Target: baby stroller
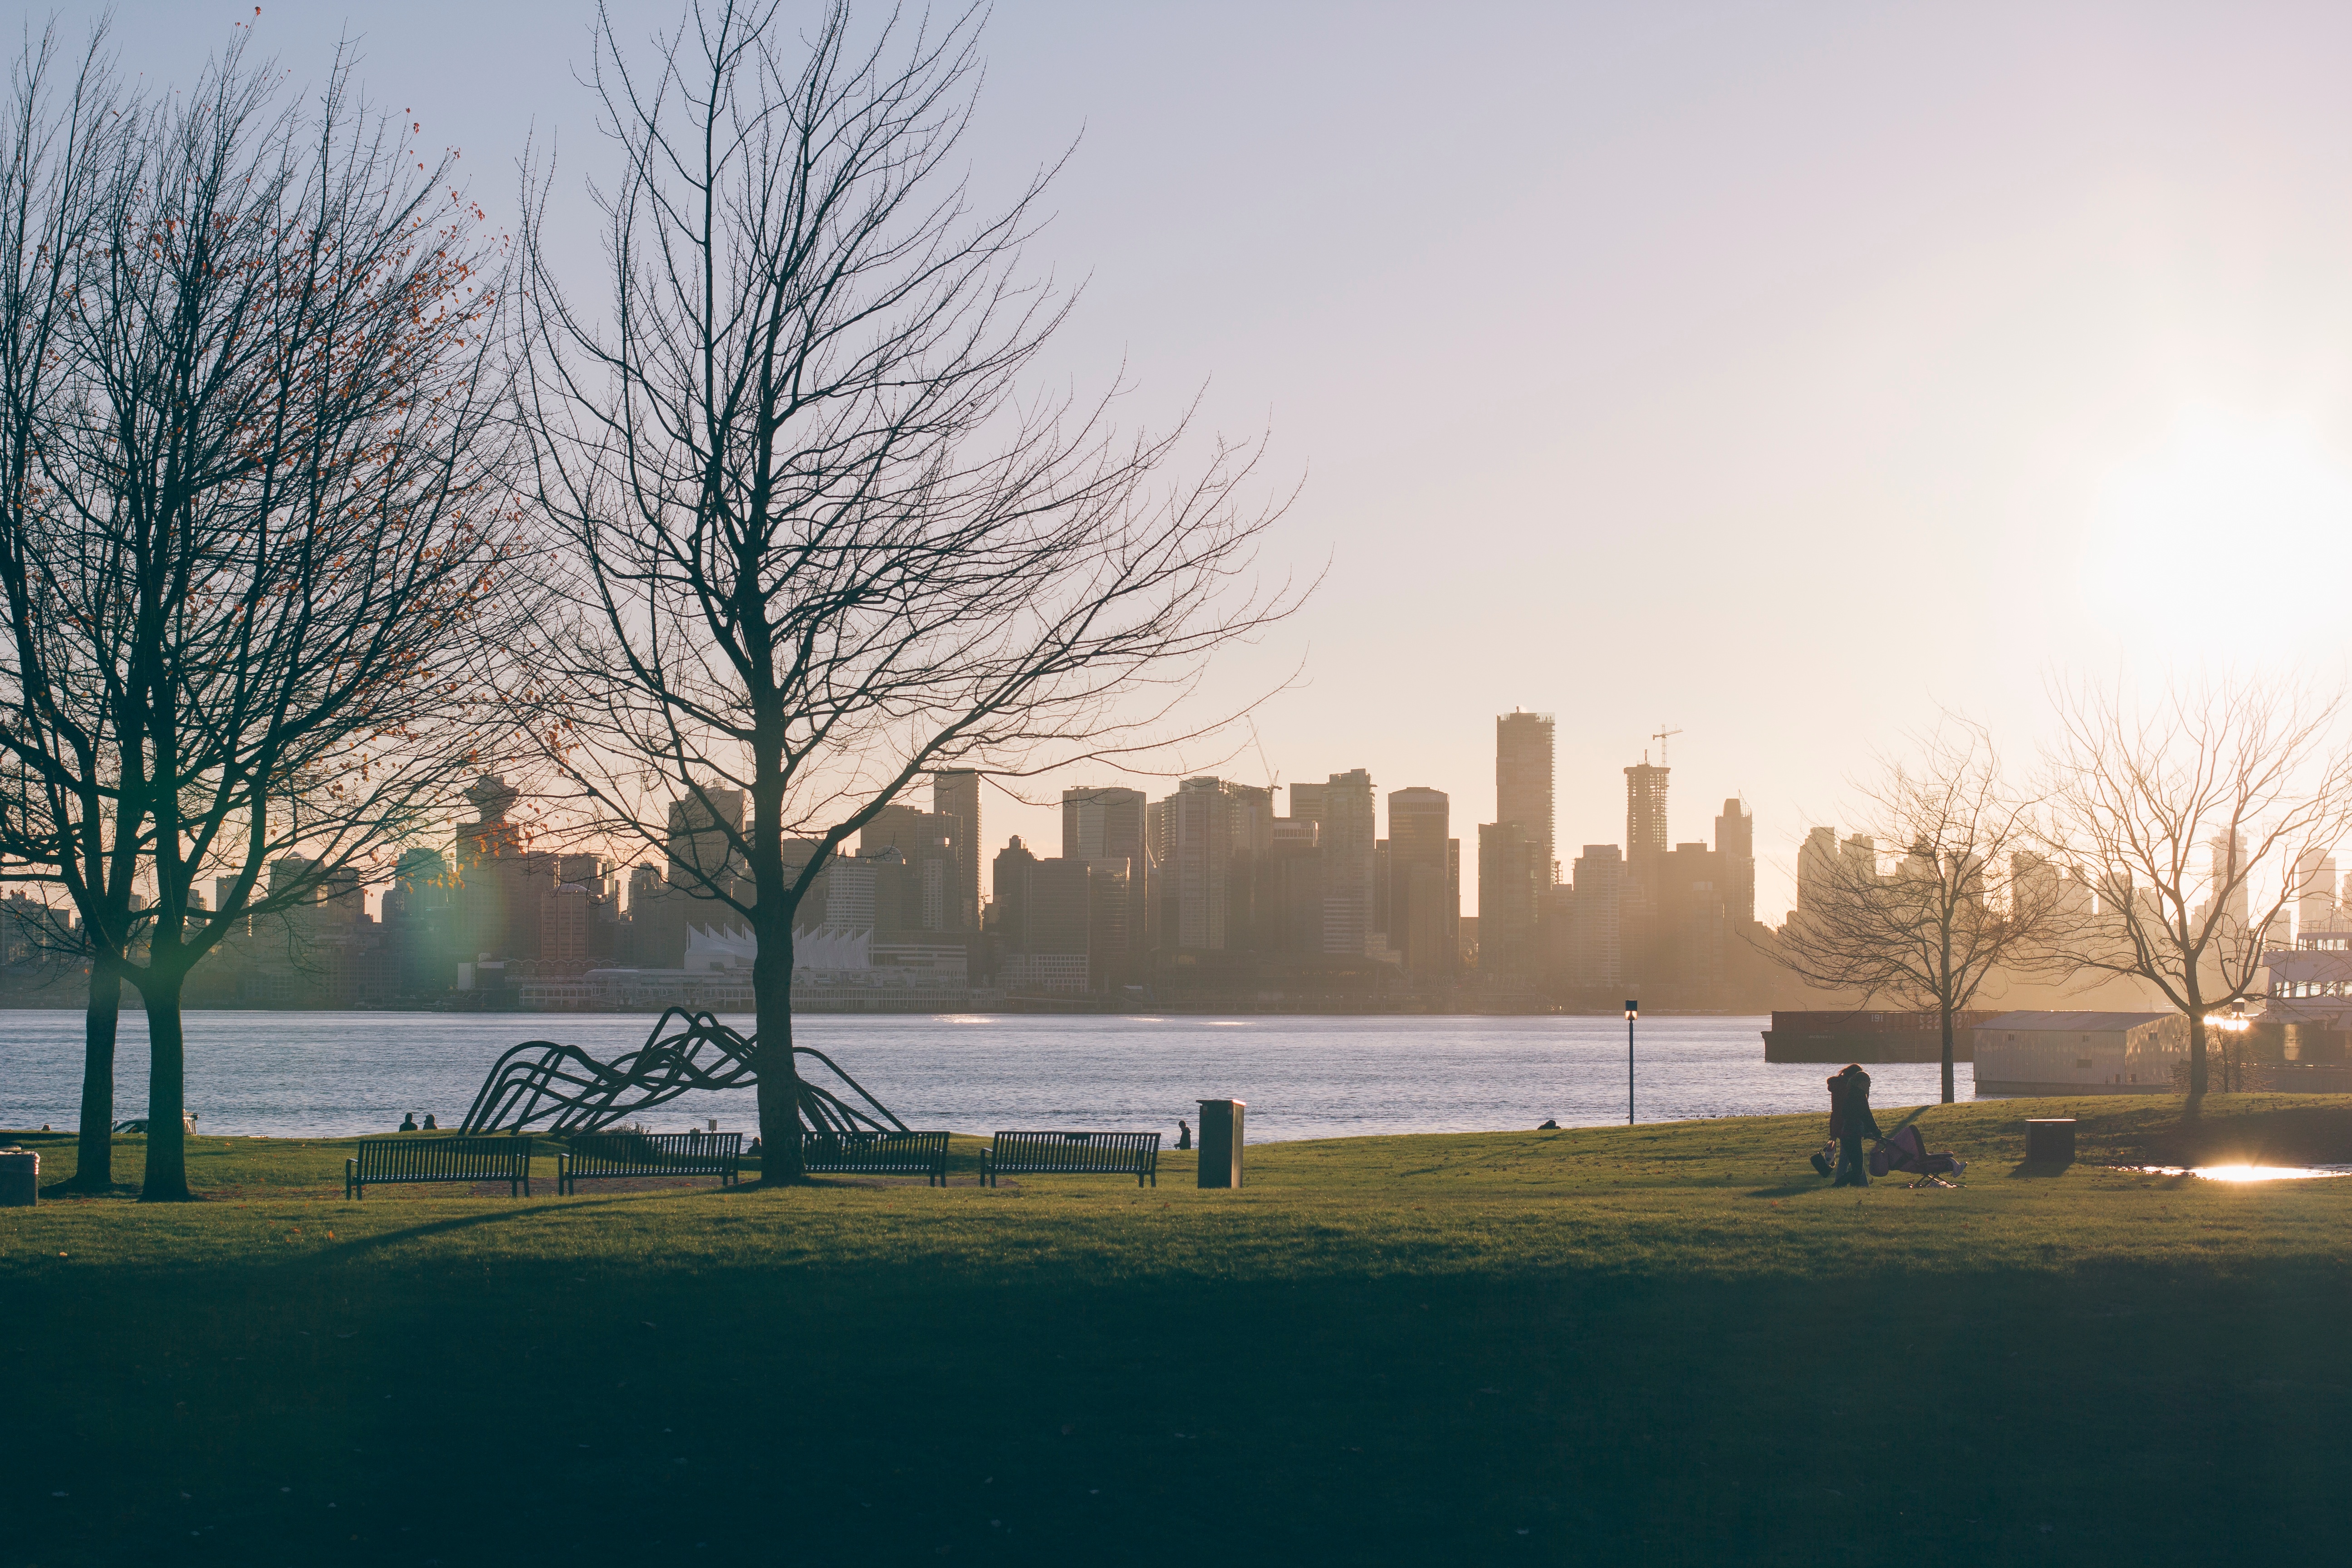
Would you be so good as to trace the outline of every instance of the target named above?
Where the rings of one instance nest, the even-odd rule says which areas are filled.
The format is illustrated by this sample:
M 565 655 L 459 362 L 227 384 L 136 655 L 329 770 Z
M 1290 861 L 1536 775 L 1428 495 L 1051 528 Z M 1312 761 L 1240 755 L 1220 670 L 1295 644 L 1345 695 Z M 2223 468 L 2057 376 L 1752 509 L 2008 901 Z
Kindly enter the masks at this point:
M 1916 1179 L 1906 1184 L 1912 1188 L 1931 1184 L 1950 1189 L 1958 1185 L 1956 1180 L 1965 1170 L 1966 1163 L 1951 1152 L 1928 1152 L 1917 1127 L 1907 1122 L 1875 1145 L 1869 1157 L 1868 1167 L 1873 1177 L 1885 1177 L 1892 1172 L 1913 1174 Z

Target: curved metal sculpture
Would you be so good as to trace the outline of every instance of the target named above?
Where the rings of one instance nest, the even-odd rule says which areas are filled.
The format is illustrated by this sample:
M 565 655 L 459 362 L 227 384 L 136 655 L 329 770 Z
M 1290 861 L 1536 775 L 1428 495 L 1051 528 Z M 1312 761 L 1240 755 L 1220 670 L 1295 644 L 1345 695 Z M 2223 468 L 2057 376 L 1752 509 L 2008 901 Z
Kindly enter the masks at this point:
M 695 1089 L 723 1089 L 757 1084 L 752 1040 L 719 1022 L 713 1015 L 673 1007 L 663 1014 L 644 1045 L 604 1065 L 578 1047 L 543 1040 L 528 1041 L 503 1053 L 487 1078 L 462 1125 L 466 1133 L 524 1130 L 544 1118 L 550 1133 L 592 1132 Z M 908 1128 L 828 1057 L 812 1047 L 793 1047 L 795 1069 L 805 1058 L 826 1068 L 866 1109 L 799 1074 L 798 1113 L 805 1131 L 833 1139 L 865 1132 L 909 1131 Z

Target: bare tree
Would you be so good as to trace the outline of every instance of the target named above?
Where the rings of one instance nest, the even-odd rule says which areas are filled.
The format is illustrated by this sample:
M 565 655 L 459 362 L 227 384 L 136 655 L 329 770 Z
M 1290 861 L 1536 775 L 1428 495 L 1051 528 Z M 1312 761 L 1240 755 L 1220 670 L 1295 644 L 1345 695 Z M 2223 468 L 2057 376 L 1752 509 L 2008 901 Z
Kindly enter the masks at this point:
M 79 266 L 134 132 L 104 57 L 104 27 L 98 28 L 67 81 L 54 30 L 29 43 L 14 69 L 5 122 L 0 124 L 0 876 L 41 884 L 44 899 L 63 898 L 32 935 L 46 950 L 86 959 L 89 969 L 77 1168 L 68 1187 L 102 1193 L 112 1186 L 113 1071 L 124 956 L 132 940 L 134 889 L 145 840 L 137 822 L 119 833 L 118 766 L 125 715 L 99 672 L 121 652 L 130 626 L 111 552 L 58 574 L 45 550 L 58 524 L 56 495 L 43 478 L 45 442 L 78 390 L 68 365 Z
M 1862 787 L 1866 832 L 1832 854 L 1808 853 L 1800 868 L 1799 908 L 1780 932 L 1776 959 L 1811 984 L 1892 1000 L 1938 1016 L 1941 1041 L 1941 1098 L 1948 1104 L 1955 1100 L 1955 1021 L 1995 973 L 2035 966 L 2067 907 L 2063 885 L 2033 851 L 2042 842 L 2035 816 L 2038 801 L 2007 787 L 1992 741 L 1979 725 L 1953 720 L 1923 742 L 1917 762 L 1890 762 L 1878 780 Z M 1891 873 L 1879 869 L 1880 847 L 1899 857 Z
M 923 771 L 1025 772 L 1165 737 L 1167 705 L 1191 687 L 1207 653 L 1264 626 L 1291 601 L 1239 587 L 1269 513 L 1238 516 L 1234 501 L 1250 462 L 1220 446 L 1196 479 L 1163 484 L 1181 436 L 1121 440 L 1097 407 L 1021 402 L 1016 384 L 1065 315 L 1067 302 L 1014 276 L 1045 175 L 993 216 L 975 216 L 952 165 L 978 79 L 976 12 L 937 33 L 892 20 L 865 36 L 837 3 L 805 37 L 788 31 L 772 4 L 698 5 L 647 58 L 631 58 L 604 17 L 593 77 L 622 169 L 601 202 L 613 289 L 604 322 L 582 315 L 558 285 L 552 237 L 536 216 L 527 228 L 528 419 L 538 437 L 537 501 L 578 564 L 526 710 L 575 803 L 603 832 L 661 846 L 677 813 L 712 850 L 685 868 L 695 890 L 752 928 L 761 1135 L 771 1180 L 800 1175 L 791 1008 L 794 914 L 832 854 Z M 748 823 L 726 809 L 731 791 L 749 795 Z
M 53 352 L 67 384 L 33 426 L 37 509 L 11 521 L 5 554 L 16 640 L 11 697 L 30 717 L 6 735 L 12 757 L 46 790 L 55 825 L 113 870 L 102 889 L 68 862 L 60 874 L 87 926 L 116 918 L 134 871 L 153 900 L 132 922 L 144 952 L 109 955 L 142 993 L 152 1051 L 145 1199 L 184 1199 L 183 987 L 193 967 L 247 917 L 302 910 L 331 886 L 373 878 L 389 851 L 437 818 L 458 775 L 476 763 L 476 645 L 502 639 L 481 617 L 500 563 L 492 433 L 500 397 L 479 213 L 448 187 L 448 158 L 428 166 L 393 121 L 358 108 L 341 63 L 311 110 L 280 101 L 272 70 L 247 66 L 239 43 L 122 142 L 89 234 L 70 262 L 68 320 Z M 216 905 L 195 896 L 208 876 Z
M 2064 738 L 2052 760 L 2055 852 L 2086 863 L 2098 886 L 2099 913 L 2059 945 L 2055 955 L 2077 973 L 2136 976 L 2152 984 L 2189 1016 L 2190 1049 L 2189 1093 L 2192 1108 L 2208 1089 L 2208 1016 L 2252 994 L 2285 906 L 2301 891 L 2292 868 L 2312 853 L 2332 850 L 2352 826 L 2352 775 L 2336 733 L 2342 700 L 2247 679 L 2221 679 L 2176 688 L 2146 710 L 2130 704 L 2124 690 L 2084 684 L 2057 697 Z M 2256 873 L 2264 865 L 2280 869 L 2275 894 L 2254 892 Z

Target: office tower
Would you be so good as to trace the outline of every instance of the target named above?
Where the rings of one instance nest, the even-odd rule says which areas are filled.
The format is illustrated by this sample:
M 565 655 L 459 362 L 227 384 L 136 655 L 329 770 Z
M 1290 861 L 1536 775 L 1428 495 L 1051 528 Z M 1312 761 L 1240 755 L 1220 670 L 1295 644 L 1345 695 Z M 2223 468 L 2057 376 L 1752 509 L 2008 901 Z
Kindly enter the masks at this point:
M 1323 890 L 1318 823 L 1292 816 L 1272 820 L 1268 849 L 1256 862 L 1257 942 L 1261 951 L 1295 955 L 1323 952 L 1322 915 Z
M 1586 845 L 1574 864 L 1573 878 L 1576 893 L 1570 943 L 1570 982 L 1574 985 L 1604 988 L 1618 985 L 1623 977 L 1622 948 L 1622 901 L 1624 867 L 1620 848 L 1614 845 Z
M 1822 826 L 1811 828 L 1801 847 L 1798 858 L 1795 913 L 1816 914 L 1825 910 L 1833 893 L 1837 876 L 1837 839 L 1834 826 Z
M 1077 994 L 1106 988 L 1109 976 L 1103 964 L 1106 935 L 1124 941 L 1116 928 L 1126 900 L 1104 895 L 1122 891 L 1127 861 L 1096 863 L 1066 858 L 1037 859 L 1015 836 L 992 861 L 991 926 L 1003 950 L 998 975 L 1009 991 Z
M 1637 867 L 1647 855 L 1666 853 L 1668 847 L 1667 803 L 1669 768 L 1648 763 L 1646 756 L 1643 763 L 1624 769 L 1627 784 L 1626 861 Z
M 693 890 L 704 896 L 731 889 L 731 884 L 744 877 L 747 868 L 737 845 L 745 830 L 745 796 L 741 790 L 707 786 L 669 805 L 667 826 L 668 882 L 675 890 Z M 468 826 L 460 826 L 461 837 L 468 831 Z M 476 791 L 468 791 L 468 799 L 476 798 Z
M 1392 791 L 1388 798 L 1389 945 L 1402 954 L 1407 971 L 1417 980 L 1433 981 L 1451 976 L 1458 940 L 1458 900 L 1448 894 L 1458 883 L 1458 842 L 1449 837 L 1450 803 L 1448 795 L 1433 788 L 1416 787 Z
M 1516 710 L 1496 718 L 1496 823 L 1517 824 L 1535 847 L 1542 865 L 1545 882 L 1554 876 L 1554 720 L 1551 714 Z
M 1376 829 L 1374 787 L 1368 773 L 1361 768 L 1330 775 L 1324 784 L 1296 784 L 1291 787 L 1292 818 L 1317 822 L 1323 878 L 1323 950 L 1326 954 L 1361 957 L 1371 952 Z
M 884 807 L 867 825 L 860 837 L 861 858 L 870 859 L 894 849 L 906 868 L 904 894 L 893 906 L 887 858 L 877 874 L 877 923 L 886 928 L 945 932 L 969 931 L 961 922 L 960 818 L 949 814 L 922 812 L 894 803 Z
M 1538 896 L 1549 879 L 1541 865 L 1542 847 L 1516 822 L 1479 826 L 1480 903 L 1479 917 L 1481 973 L 1509 980 L 1526 979 L 1532 970 Z
M 2293 891 L 2296 922 L 2299 931 L 2334 930 L 2336 865 L 2331 854 L 2316 849 L 2305 851 L 2295 862 L 2296 885 Z
M 1140 973 L 1158 926 L 1154 907 L 1160 875 L 1151 843 L 1151 820 L 1156 812 L 1142 791 L 1118 786 L 1081 786 L 1064 790 L 1062 796 L 1062 858 L 1090 862 L 1124 861 L 1128 868 L 1114 895 L 1126 903 L 1117 921 L 1125 947 L 1116 962 L 1120 968 Z
M 1027 870 L 1038 863 L 1036 856 L 1027 848 L 1019 836 L 1013 836 L 992 861 L 991 929 L 998 931 L 1009 948 L 1019 949 L 1025 936 L 1027 883 Z
M 1752 815 L 1737 797 L 1727 799 L 1716 823 L 1716 848 L 1722 858 L 1725 917 L 1735 931 L 1743 931 L 1755 921 L 1755 887 L 1754 827 Z
M 1180 951 L 1223 951 L 1226 946 L 1233 849 L 1231 799 L 1219 780 L 1205 776 L 1185 780 L 1166 802 L 1167 872 L 1175 908 L 1174 947 Z
M 936 771 L 932 776 L 932 814 L 953 819 L 953 920 L 950 929 L 976 932 L 979 928 L 982 828 L 980 789 L 982 775 L 975 770 L 955 769 Z

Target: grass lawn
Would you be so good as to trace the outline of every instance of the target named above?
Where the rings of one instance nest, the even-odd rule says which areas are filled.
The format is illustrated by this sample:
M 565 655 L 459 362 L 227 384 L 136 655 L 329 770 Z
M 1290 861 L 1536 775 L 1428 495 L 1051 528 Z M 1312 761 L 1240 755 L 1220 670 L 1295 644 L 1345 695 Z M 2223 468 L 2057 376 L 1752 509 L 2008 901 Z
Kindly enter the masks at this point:
M 2198 1160 L 2352 1161 L 2352 1098 L 2215 1097 L 2190 1135 L 2173 1100 L 2002 1101 L 1930 1110 L 1929 1142 L 1973 1161 L 1963 1191 L 1832 1191 L 1805 1167 L 1821 1117 L 1253 1146 L 1244 1191 L 1196 1192 L 1189 1156 L 1166 1156 L 1156 1191 L 1100 1178 L 1038 1178 L 1003 1187 L 832 1184 L 777 1192 L 698 1187 L 553 1197 L 520 1200 L 415 1188 L 341 1199 L 342 1142 L 195 1139 L 190 1176 L 213 1201 L 167 1207 L 92 1198 L 0 1212 L 0 1353 L 9 1409 L 0 1446 L 0 1568 L 123 1562 L 453 1564 L 518 1561 L 1053 1561 L 1068 1545 L 1206 1562 L 1808 1562 L 1824 1555 L 1938 1563 L 2288 1561 L 2329 1545 L 2352 1453 L 2352 1179 L 2235 1186 L 2101 1168 Z M 2061 1173 L 2020 1168 L 2025 1115 L 2079 1114 L 2083 1161 Z M 71 1139 L 25 1135 L 51 1183 L 71 1172 Z M 137 1181 L 140 1140 L 124 1139 L 116 1175 Z

